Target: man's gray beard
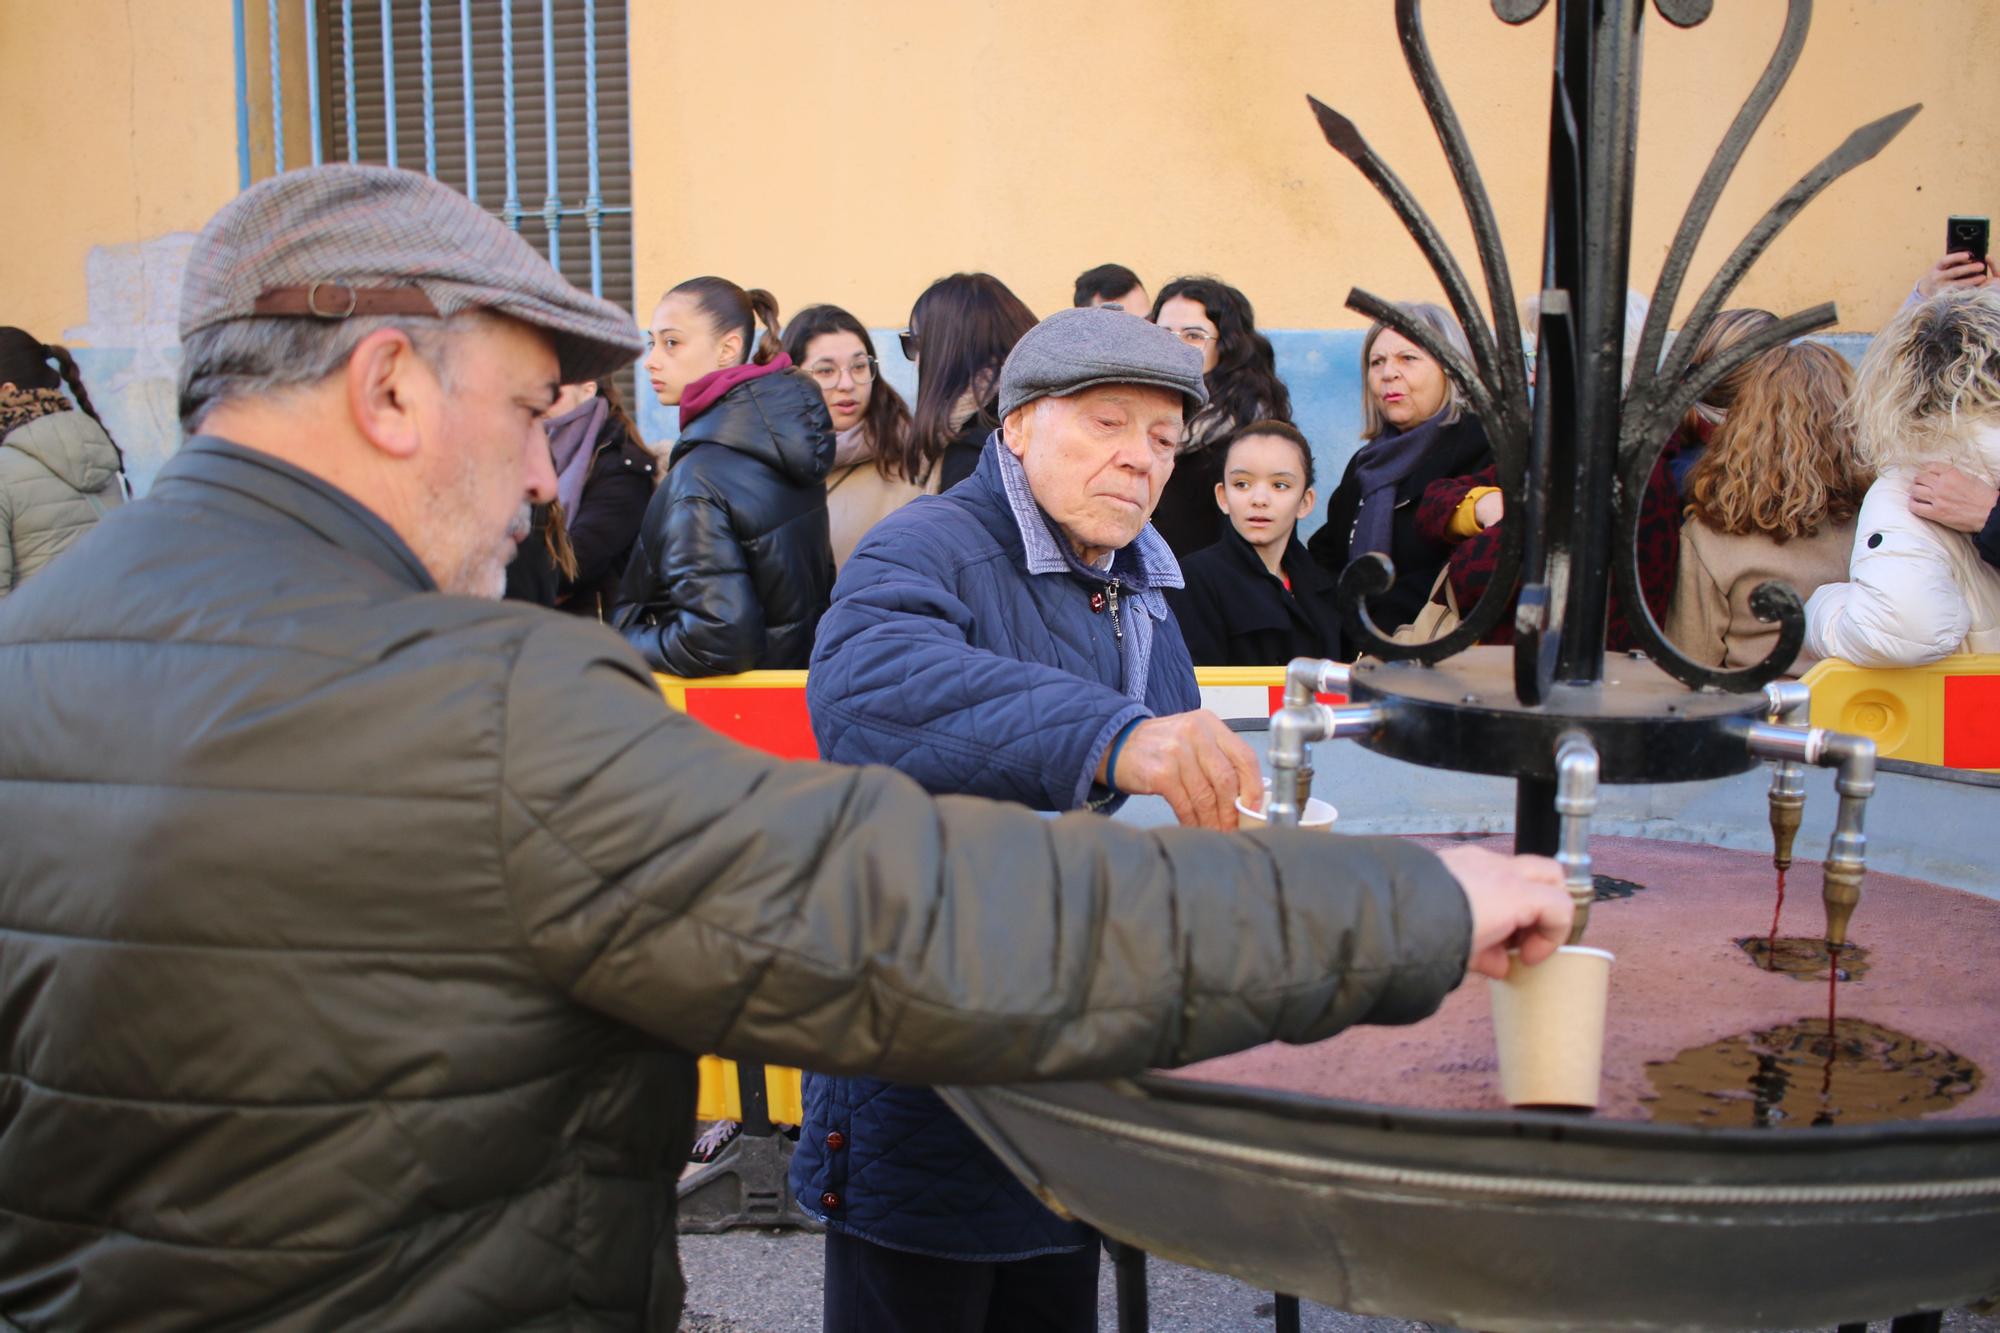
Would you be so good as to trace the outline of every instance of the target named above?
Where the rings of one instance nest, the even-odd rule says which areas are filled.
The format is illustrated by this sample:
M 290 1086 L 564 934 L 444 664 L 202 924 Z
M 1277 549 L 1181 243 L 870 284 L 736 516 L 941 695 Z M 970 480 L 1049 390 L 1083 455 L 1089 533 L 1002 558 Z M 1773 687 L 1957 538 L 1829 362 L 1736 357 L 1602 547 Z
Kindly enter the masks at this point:
M 465 561 L 455 576 L 441 584 L 441 591 L 490 600 L 500 600 L 505 594 L 507 566 L 518 556 L 522 542 L 532 538 L 532 508 L 524 502 L 511 523 L 504 537 L 480 551 L 469 552 Z

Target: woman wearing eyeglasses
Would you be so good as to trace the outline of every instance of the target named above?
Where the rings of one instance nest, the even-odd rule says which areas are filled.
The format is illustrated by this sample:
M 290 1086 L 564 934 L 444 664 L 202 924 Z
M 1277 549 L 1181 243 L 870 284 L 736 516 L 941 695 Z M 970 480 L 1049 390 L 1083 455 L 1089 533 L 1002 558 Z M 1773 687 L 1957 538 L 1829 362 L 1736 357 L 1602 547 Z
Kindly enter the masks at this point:
M 861 537 L 881 519 L 923 493 L 936 493 L 940 468 L 919 459 L 910 442 L 910 410 L 893 386 L 880 379 L 874 344 L 859 319 L 838 306 L 822 304 L 801 309 L 786 325 L 783 336 L 786 353 L 819 386 L 835 430 L 835 458 L 825 483 L 831 540 L 836 569 L 843 566 Z
M 649 504 L 621 588 L 613 625 L 657 668 L 681 676 L 709 676 L 765 668 L 804 668 L 834 578 L 824 481 L 835 455 L 832 424 L 823 396 L 811 380 L 795 373 L 782 348 L 775 297 L 713 276 L 681 282 L 661 299 L 650 322 L 645 370 L 660 403 L 680 408 L 680 430 L 665 477 Z
M 973 473 L 989 436 L 998 426 L 997 385 L 1000 368 L 1017 340 L 1038 322 L 1032 312 L 1002 281 L 986 273 L 958 273 L 935 281 L 917 300 L 900 340 L 904 356 L 918 366 L 918 392 L 911 429 L 913 453 L 926 465 L 939 465 L 939 490 L 947 490 Z
M 1215 488 L 1220 480 L 1220 451 L 1242 426 L 1262 419 L 1291 423 L 1290 393 L 1275 371 L 1275 356 L 1270 342 L 1256 330 L 1252 305 L 1241 291 L 1214 278 L 1182 277 L 1166 285 L 1157 296 L 1149 318 L 1202 353 L 1209 403 L 1189 422 L 1176 464 L 1150 521 L 1178 556 L 1183 558 L 1220 540 L 1226 527 L 1214 501 Z

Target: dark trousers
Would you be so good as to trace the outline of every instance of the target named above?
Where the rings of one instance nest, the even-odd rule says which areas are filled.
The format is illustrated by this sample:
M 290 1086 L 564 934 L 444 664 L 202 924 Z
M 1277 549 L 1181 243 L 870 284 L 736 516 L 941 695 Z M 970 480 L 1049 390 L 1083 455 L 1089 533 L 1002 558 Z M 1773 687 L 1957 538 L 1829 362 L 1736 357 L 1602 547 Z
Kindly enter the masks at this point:
M 1078 1251 L 1007 1262 L 964 1261 L 911 1254 L 830 1230 L 826 1233 L 823 1333 L 1096 1333 L 1099 1245 L 1092 1244 Z

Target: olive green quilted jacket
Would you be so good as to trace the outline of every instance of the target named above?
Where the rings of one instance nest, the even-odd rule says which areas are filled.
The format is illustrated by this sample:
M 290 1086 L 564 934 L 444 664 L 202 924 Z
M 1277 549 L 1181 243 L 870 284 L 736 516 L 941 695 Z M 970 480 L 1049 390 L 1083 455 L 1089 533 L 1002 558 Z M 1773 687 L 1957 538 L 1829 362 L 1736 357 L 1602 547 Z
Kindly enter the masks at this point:
M 196 439 L 83 547 L 0 603 L 0 1187 L 0 1327 L 76 1330 L 673 1330 L 680 1308 L 673 1187 L 691 1135 L 698 1052 L 935 1083 L 1110 1075 L 1428 1013 L 1461 976 L 1470 925 L 1462 893 L 1431 854 L 1393 841 L 1137 830 L 1085 815 L 1050 821 L 1006 804 L 930 797 L 893 771 L 776 762 L 667 710 L 636 655 L 608 629 L 532 607 L 443 596 L 389 528 L 347 497 L 273 459 L 218 440 Z

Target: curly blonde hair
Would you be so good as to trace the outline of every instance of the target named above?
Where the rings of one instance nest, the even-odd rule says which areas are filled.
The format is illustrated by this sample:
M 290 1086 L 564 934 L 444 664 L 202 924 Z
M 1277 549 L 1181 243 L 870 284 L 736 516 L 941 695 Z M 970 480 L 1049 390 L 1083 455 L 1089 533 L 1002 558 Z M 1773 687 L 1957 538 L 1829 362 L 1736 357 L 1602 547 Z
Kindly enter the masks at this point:
M 1854 518 L 1873 478 L 1872 471 L 1860 458 L 1846 410 L 1855 376 L 1843 357 L 1823 344 L 1798 343 L 1777 348 L 1752 360 L 1750 374 L 1737 389 L 1733 404 L 1688 480 L 1692 512 L 1719 533 L 1765 536 L 1779 543 L 1815 534 L 1823 524 L 1839 524 Z
M 1990 289 L 1953 289 L 1905 309 L 1876 337 L 1861 364 L 1850 410 L 1861 458 L 1877 469 L 1972 461 L 1974 429 L 2000 422 L 2000 294 Z

